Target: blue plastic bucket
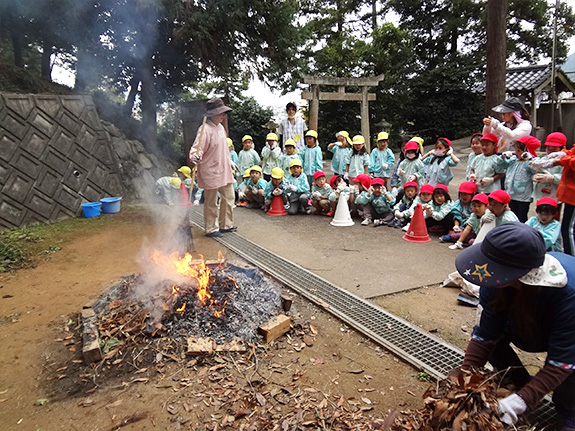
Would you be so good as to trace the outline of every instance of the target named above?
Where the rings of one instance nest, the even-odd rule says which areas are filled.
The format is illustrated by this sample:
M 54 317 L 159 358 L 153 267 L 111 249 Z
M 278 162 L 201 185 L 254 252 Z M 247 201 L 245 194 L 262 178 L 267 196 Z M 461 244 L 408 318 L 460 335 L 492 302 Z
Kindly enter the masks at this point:
M 111 197 L 107 198 L 103 198 L 99 201 L 102 203 L 102 209 L 104 213 L 109 214 L 116 213 L 120 211 L 121 197 Z
M 88 218 L 96 217 L 100 216 L 101 212 L 101 203 L 97 202 L 89 202 L 91 203 L 87 203 L 81 204 L 82 209 L 85 217 Z

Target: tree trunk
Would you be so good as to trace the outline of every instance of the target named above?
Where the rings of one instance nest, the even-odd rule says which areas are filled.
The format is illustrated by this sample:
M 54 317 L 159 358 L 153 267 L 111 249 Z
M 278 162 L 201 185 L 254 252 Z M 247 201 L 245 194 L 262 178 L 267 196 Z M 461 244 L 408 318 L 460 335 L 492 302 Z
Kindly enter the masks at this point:
M 488 0 L 487 21 L 487 58 L 486 81 L 486 97 L 485 114 L 490 115 L 492 108 L 504 101 L 506 89 L 506 28 L 507 20 L 508 0 Z
M 23 40 L 22 36 L 23 36 L 21 27 L 19 23 L 14 25 L 11 29 L 10 33 L 12 42 L 14 61 L 15 66 L 23 68 L 24 67 L 23 52 Z
M 130 90 L 128 94 L 123 108 L 124 112 L 127 116 L 131 116 L 135 102 L 135 99 L 138 92 L 138 88 L 140 83 L 139 77 L 135 74 L 133 78 L 130 81 Z
M 51 80 L 51 66 L 52 44 L 50 40 L 44 42 L 43 46 L 43 50 L 41 60 L 41 77 L 46 79 Z
M 155 154 L 159 154 L 157 138 L 157 122 L 156 99 L 156 95 L 153 68 L 153 61 L 151 57 L 146 58 L 140 63 L 141 67 L 140 73 L 141 79 L 141 88 L 140 92 L 142 104 L 142 115 L 141 138 L 149 151 Z

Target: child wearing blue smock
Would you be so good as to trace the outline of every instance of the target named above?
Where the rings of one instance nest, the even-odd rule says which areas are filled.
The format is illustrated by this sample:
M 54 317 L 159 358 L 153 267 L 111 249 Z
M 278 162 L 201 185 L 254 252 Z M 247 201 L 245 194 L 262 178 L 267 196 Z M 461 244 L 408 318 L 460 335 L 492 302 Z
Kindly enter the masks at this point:
M 467 163 L 465 181 L 470 181 L 470 177 L 471 165 L 474 158 L 482 153 L 481 146 L 481 141 L 482 133 L 475 133 L 471 136 L 470 143 L 471 151 L 467 159 Z
M 332 189 L 328 197 L 330 204 L 332 212 L 335 212 L 341 194 L 343 193 L 344 199 L 349 202 L 350 196 L 350 189 L 344 181 L 343 176 L 339 175 L 334 175 L 330 180 L 329 184 Z
M 290 174 L 286 179 L 287 184 L 286 189 L 288 192 L 288 197 L 290 202 L 290 206 L 288 210 L 288 214 L 293 215 L 297 214 L 300 210 L 306 214 L 311 214 L 311 210 L 309 200 L 310 186 L 306 176 L 302 172 L 302 162 L 298 159 L 293 159 L 290 165 Z
M 533 188 L 533 177 L 536 172 L 530 166 L 528 160 L 536 156 L 536 149 L 540 147 L 540 142 L 533 136 L 528 135 L 520 138 L 515 142 L 515 154 L 508 150 L 502 154 L 503 162 L 507 166 L 505 178 L 505 189 L 511 197 L 509 205 L 510 209 L 516 214 L 519 220 L 523 223 L 527 222 L 530 204 L 532 200 Z
M 476 192 L 477 188 L 476 184 L 471 182 L 463 182 L 458 189 L 458 200 L 454 201 L 451 207 L 450 212 L 447 216 L 451 222 L 452 226 L 450 230 L 456 233 L 461 233 L 465 227 L 466 222 L 472 213 L 472 199 Z
M 344 175 L 344 179 L 347 180 L 355 178 L 359 175 L 368 173 L 369 159 L 369 155 L 365 148 L 365 141 L 364 137 L 360 135 L 354 136 L 352 141 L 353 145 L 353 149 L 348 155 L 346 159 L 346 169 Z
M 395 202 L 395 198 L 385 187 L 383 178 L 376 178 L 372 181 L 371 194 L 369 197 L 369 202 L 364 205 L 364 215 L 366 219 L 374 220 L 373 221 L 374 226 L 380 226 L 387 225 L 390 221 L 394 219 L 393 206 Z
M 405 159 L 398 165 L 399 185 L 403 185 L 407 182 L 412 181 L 416 182 L 420 185 L 425 182 L 425 166 L 419 158 L 420 152 L 418 143 L 414 141 L 408 141 L 405 146 Z
M 261 159 L 257 152 L 253 148 L 253 141 L 251 135 L 244 135 L 242 139 L 242 144 L 243 148 L 238 154 L 238 163 L 239 172 L 241 173 L 255 165 L 260 165 Z
M 248 203 L 247 208 L 259 208 L 264 209 L 264 191 L 266 187 L 267 183 L 262 177 L 261 179 L 262 170 L 259 165 L 255 165 L 250 168 L 250 177 L 246 184 L 245 196 Z
M 370 155 L 370 161 L 368 171 L 375 178 L 380 178 L 384 181 L 384 185 L 387 186 L 391 174 L 391 170 L 395 162 L 395 157 L 392 151 L 388 148 L 389 136 L 387 132 L 379 132 L 377 139 L 377 148 L 373 149 Z
M 284 145 L 286 153 L 282 155 L 279 166 L 285 173 L 290 172 L 289 170 L 290 164 L 292 160 L 297 159 L 301 161 L 299 154 L 297 154 L 296 144 L 293 139 L 287 139 Z
M 544 197 L 548 197 L 556 199 L 557 188 L 561 179 L 563 167 L 559 165 L 540 170 L 541 168 L 537 169 L 537 173 L 533 177 L 534 182 L 533 193 L 533 199 L 536 201 Z M 555 132 L 548 135 L 544 144 L 546 155 L 530 161 L 530 165 L 534 161 L 538 164 L 543 163 L 549 159 L 551 154 L 561 151 L 565 148 L 566 142 L 566 136 L 562 133 Z M 560 213 L 560 205 L 557 212 Z
M 431 205 L 433 201 L 433 197 L 434 187 L 428 184 L 424 184 L 420 189 L 419 195 L 414 199 L 412 205 L 407 209 L 401 212 L 394 212 L 395 217 L 400 219 L 404 225 L 403 230 L 407 231 L 409 227 L 409 223 L 415 211 L 415 209 L 418 203 L 421 203 L 425 215 L 425 209 Z
M 433 231 L 444 234 L 448 232 L 451 227 L 451 222 L 447 216 L 450 212 L 452 201 L 447 186 L 440 184 L 434 188 L 433 193 L 432 201 L 424 207 L 424 215 L 427 228 Z
M 403 216 L 403 212 L 407 210 L 412 206 L 414 201 L 417 197 L 417 191 L 418 187 L 417 183 L 413 182 L 408 182 L 403 185 L 403 192 L 401 197 L 398 195 L 396 198 L 394 208 L 394 217 L 390 222 L 389 220 L 388 226 L 393 227 L 400 228 L 407 222 Z
M 501 184 L 500 179 L 503 178 L 505 171 L 505 166 L 503 166 L 501 158 L 496 154 L 498 138 L 495 134 L 489 133 L 482 136 L 480 141 L 481 143 L 482 153 L 474 158 L 472 162 L 469 177 L 470 181 L 477 183 L 477 192 L 488 194 L 495 190 L 501 190 Z
M 453 177 L 451 169 L 459 163 L 459 159 L 454 155 L 450 140 L 446 138 L 438 138 L 434 149 L 422 157 L 423 163 L 428 166 L 427 174 L 426 176 L 428 184 L 435 186 L 441 184 L 448 186 Z
M 274 133 L 269 133 L 266 137 L 266 143 L 261 153 L 262 155 L 262 168 L 263 176 L 266 181 L 270 181 L 271 177 L 271 171 L 274 167 L 278 167 L 280 163 L 280 159 L 282 154 L 281 149 L 278 142 L 278 136 Z
M 346 165 L 348 157 L 352 150 L 351 145 L 352 142 L 347 131 L 341 131 L 336 134 L 336 142 L 329 144 L 327 150 L 333 153 L 331 164 L 331 169 L 335 175 L 344 175 L 346 171 Z
M 534 216 L 527 220 L 526 224 L 538 230 L 542 235 L 545 241 L 546 251 L 562 252 L 563 248 L 561 244 L 561 226 L 560 222 L 554 219 L 558 209 L 558 205 L 555 199 L 548 197 L 544 197 L 536 202 L 536 210 L 537 216 Z
M 267 184 L 264 190 L 264 194 L 265 202 L 264 208 L 265 212 L 268 212 L 271 206 L 272 200 L 275 196 L 281 196 L 284 207 L 287 210 L 289 207 L 289 202 L 286 189 L 287 184 L 284 178 L 284 171 L 278 167 L 274 167 L 271 171 L 271 180 Z
M 308 130 L 305 135 L 305 141 L 306 145 L 299 154 L 303 165 L 303 172 L 306 176 L 309 184 L 313 184 L 313 174 L 317 171 L 321 171 L 323 168 L 323 159 L 321 149 L 318 143 L 318 135 L 316 131 L 312 130 Z

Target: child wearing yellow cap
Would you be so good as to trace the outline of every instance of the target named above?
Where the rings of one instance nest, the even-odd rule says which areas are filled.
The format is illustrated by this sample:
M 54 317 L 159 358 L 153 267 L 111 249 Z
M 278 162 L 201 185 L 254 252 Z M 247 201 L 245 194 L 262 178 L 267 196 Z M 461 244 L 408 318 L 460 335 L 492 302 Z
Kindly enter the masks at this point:
M 339 175 L 343 176 L 346 170 L 346 162 L 348 155 L 352 152 L 351 145 L 352 141 L 347 131 L 341 131 L 336 134 L 336 142 L 329 144 L 327 148 L 333 154 L 332 158 L 331 167 L 334 175 Z
M 271 170 L 275 167 L 279 166 L 282 153 L 278 143 L 278 136 L 274 133 L 268 133 L 266 137 L 266 143 L 261 153 L 262 157 L 262 171 L 264 180 L 267 182 L 271 180 Z
M 262 171 L 261 167 L 259 165 L 255 165 L 250 168 L 250 177 L 246 185 L 245 195 L 246 199 L 249 203 L 246 207 L 249 208 L 255 207 L 264 209 L 264 192 L 267 182 L 261 177 Z
M 264 210 L 268 212 L 271 206 L 272 200 L 275 196 L 281 196 L 285 210 L 289 209 L 289 201 L 287 192 L 286 188 L 287 184 L 284 178 L 284 171 L 278 167 L 274 167 L 271 172 L 271 181 L 267 183 L 265 190 L 264 189 L 265 206 Z
M 261 159 L 257 152 L 253 148 L 253 138 L 249 135 L 244 135 L 242 139 L 242 150 L 238 154 L 238 160 L 237 164 L 239 169 L 239 172 L 243 172 L 251 167 L 255 165 L 260 165 Z

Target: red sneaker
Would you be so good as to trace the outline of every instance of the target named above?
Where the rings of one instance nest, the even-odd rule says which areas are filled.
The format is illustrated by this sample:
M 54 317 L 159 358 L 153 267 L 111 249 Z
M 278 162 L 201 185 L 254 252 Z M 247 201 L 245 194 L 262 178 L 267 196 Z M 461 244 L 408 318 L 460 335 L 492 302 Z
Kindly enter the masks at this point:
M 334 211 L 330 211 L 324 214 L 327 215 L 325 216 L 332 217 L 334 215 Z

